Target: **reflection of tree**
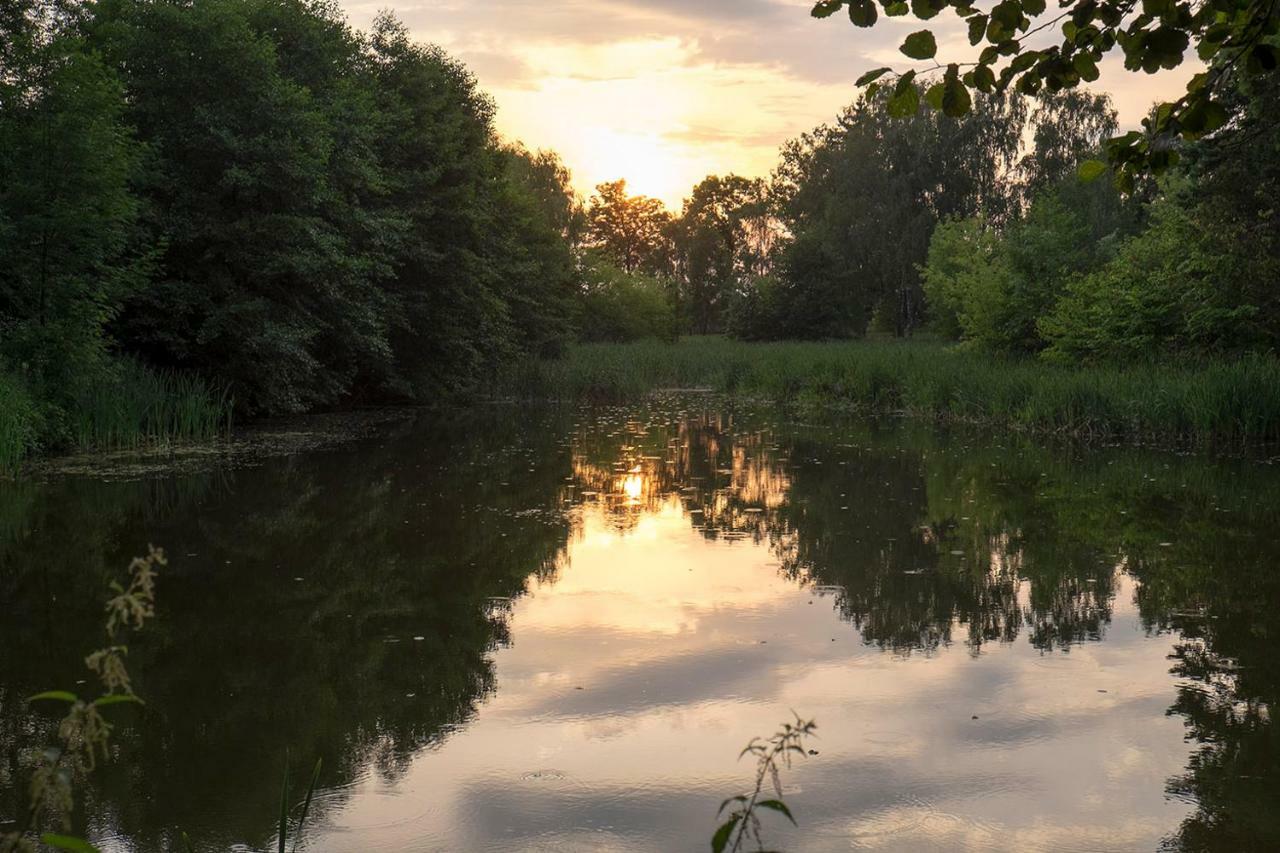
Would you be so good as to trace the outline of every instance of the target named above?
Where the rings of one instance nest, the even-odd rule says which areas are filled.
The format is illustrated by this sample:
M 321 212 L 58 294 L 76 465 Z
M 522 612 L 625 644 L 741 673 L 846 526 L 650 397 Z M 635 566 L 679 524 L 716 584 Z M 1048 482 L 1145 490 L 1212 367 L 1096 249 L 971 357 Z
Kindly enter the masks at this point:
M 1238 506 L 1225 517 L 1215 498 L 1182 519 L 1186 530 L 1196 530 L 1196 536 L 1183 535 L 1166 549 L 1155 546 L 1134 562 L 1133 572 L 1142 579 L 1138 602 L 1149 629 L 1175 633 L 1171 671 L 1182 680 L 1171 712 L 1184 716 L 1189 739 L 1196 744 L 1185 773 L 1168 781 L 1169 795 L 1194 802 L 1196 810 L 1167 842 L 1169 849 L 1197 851 L 1280 850 L 1280 731 L 1272 720 L 1280 698 L 1280 660 L 1274 643 L 1280 634 L 1280 577 L 1274 569 L 1274 542 L 1265 532 L 1275 529 L 1278 505 L 1274 495 L 1251 495 L 1247 489 L 1228 490 L 1224 485 L 1222 495 L 1232 494 Z
M 138 689 L 149 701 L 139 728 L 121 733 L 125 754 L 102 776 L 93 810 L 145 848 L 158 847 L 177 826 L 215 844 L 260 843 L 270 831 L 278 770 L 286 744 L 298 756 L 324 755 L 329 785 L 354 779 L 367 768 L 394 776 L 414 751 L 437 744 L 495 688 L 489 650 L 508 641 L 506 608 L 532 575 L 552 578 L 564 557 L 576 503 L 598 503 L 621 532 L 652 511 L 680 509 L 703 537 L 750 538 L 772 549 L 787 576 L 831 593 L 839 612 L 871 643 L 905 654 L 960 640 L 976 653 L 987 643 L 1026 640 L 1047 654 L 1104 636 L 1122 571 L 1137 580 L 1137 604 L 1150 631 L 1176 634 L 1173 672 L 1182 680 L 1172 712 L 1183 716 L 1197 747 L 1185 773 L 1168 783 L 1171 794 L 1198 804 L 1169 845 L 1181 849 L 1280 849 L 1280 736 L 1270 720 L 1279 688 L 1280 576 L 1273 569 L 1280 486 L 1273 473 L 1221 462 L 1102 451 L 1081 459 L 1027 447 L 965 444 L 910 430 L 785 428 L 749 410 L 725 414 L 658 404 L 641 407 L 555 415 L 431 422 L 347 452 L 308 455 L 226 475 L 112 484 L 82 481 L 0 490 L 0 595 L 16 618 L 0 622 L 0 787 L 12 791 L 21 746 L 42 740 L 19 697 L 79 678 L 81 653 L 95 644 L 104 584 L 148 539 L 166 545 L 175 562 L 162 584 L 158 628 L 132 654 Z
M 471 420 L 383 439 L 352 453 L 331 453 L 278 461 L 235 474 L 234 490 L 214 489 L 154 512 L 150 483 L 67 484 L 38 495 L 32 513 L 41 519 L 39 535 L 17 537 L 0 551 L 0 583 L 9 611 L 49 617 L 0 623 L 0 662 L 7 692 L 0 699 L 0 745 L 7 758 L 3 790 L 12 790 L 21 748 L 40 741 L 40 732 L 26 729 L 26 708 L 17 700 L 74 669 L 82 650 L 92 648 L 106 573 L 149 539 L 169 546 L 174 564 L 162 580 L 157 628 L 131 654 L 136 688 L 149 701 L 137 728 L 119 731 L 123 754 L 100 777 L 93 812 L 107 815 L 143 849 L 156 849 L 179 828 L 220 849 L 241 840 L 259 847 L 270 834 L 283 749 L 304 757 L 324 756 L 328 786 L 354 779 L 365 766 L 394 776 L 413 752 L 434 743 L 468 718 L 495 686 L 489 651 L 508 640 L 503 601 L 522 593 L 530 575 L 553 576 L 569 534 L 559 492 L 569 465 L 554 428 L 523 430 Z M 39 653 L 55 637 L 57 653 Z
M 678 501 L 695 525 L 707 538 L 763 538 L 767 529 L 767 514 L 776 510 L 785 498 L 790 479 L 781 458 L 771 444 L 771 432 L 761 427 L 739 430 L 732 415 L 705 412 L 691 416 L 656 412 L 642 420 L 631 417 L 613 423 L 607 414 L 582 426 L 576 436 L 574 460 L 575 488 L 580 499 L 605 504 L 619 529 L 630 529 L 643 514 L 654 512 L 671 501 Z

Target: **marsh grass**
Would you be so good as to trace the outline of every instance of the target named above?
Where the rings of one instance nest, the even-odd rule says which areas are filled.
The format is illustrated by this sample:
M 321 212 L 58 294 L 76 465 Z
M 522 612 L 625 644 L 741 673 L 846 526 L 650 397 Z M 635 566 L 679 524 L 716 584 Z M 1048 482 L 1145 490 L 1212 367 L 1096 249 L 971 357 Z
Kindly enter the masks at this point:
M 101 449 L 134 448 L 147 445 L 209 440 L 230 431 L 232 400 L 227 389 L 219 389 L 195 375 L 153 370 L 131 360 L 120 362 L 117 374 L 106 381 L 96 383 L 79 396 L 70 413 L 69 424 L 72 442 L 78 449 Z
M 1185 443 L 1203 446 L 1267 443 L 1280 440 L 1280 359 L 1264 355 L 1180 365 L 1145 364 L 1079 368 L 959 350 L 935 341 L 891 341 L 748 343 L 708 337 L 685 339 L 675 344 L 652 342 L 579 345 L 559 360 L 528 362 L 514 369 L 499 386 L 504 395 L 525 399 L 620 401 L 663 388 L 700 388 L 792 406 L 804 411 L 890 414 L 1064 435 L 1087 440 Z
M 16 378 L 0 373 L 0 473 L 13 470 L 30 454 L 37 449 L 41 423 L 40 410 L 21 383 Z
M 212 440 L 230 433 L 234 402 L 228 389 L 216 386 L 195 375 L 151 369 L 129 358 L 118 362 L 63 405 L 38 402 L 17 378 L 0 373 L 0 473 L 13 472 L 25 461 L 45 448 L 80 451 L 128 449 Z

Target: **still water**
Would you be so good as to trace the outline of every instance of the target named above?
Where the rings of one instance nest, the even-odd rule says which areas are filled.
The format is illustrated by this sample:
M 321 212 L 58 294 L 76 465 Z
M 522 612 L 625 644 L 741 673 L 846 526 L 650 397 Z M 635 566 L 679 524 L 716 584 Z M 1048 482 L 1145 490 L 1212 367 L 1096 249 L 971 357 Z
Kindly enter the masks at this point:
M 674 398 L 618 408 L 532 410 L 496 407 L 465 415 L 424 415 L 339 447 L 237 465 L 127 479 L 82 476 L 0 484 L 0 820 L 14 815 L 27 753 L 49 736 L 49 719 L 33 717 L 22 697 L 85 678 L 82 656 L 100 643 L 105 584 L 152 541 L 171 554 L 159 584 L 158 617 L 130 647 L 130 667 L 145 708 L 120 712 L 112 760 L 93 777 L 79 824 L 105 851 L 175 850 L 184 830 L 199 850 L 272 849 L 285 748 L 294 757 L 296 786 L 318 756 L 325 767 L 303 849 L 314 851 L 707 850 L 719 801 L 751 786 L 753 767 L 739 749 L 797 714 L 817 720 L 819 738 L 782 778 L 798 827 L 766 818 L 766 841 L 789 851 L 1280 849 L 1280 736 L 1271 719 L 1280 679 L 1280 469 L 1260 463 L 1107 448 L 1084 452 L 898 424 L 810 425 L 705 399 Z

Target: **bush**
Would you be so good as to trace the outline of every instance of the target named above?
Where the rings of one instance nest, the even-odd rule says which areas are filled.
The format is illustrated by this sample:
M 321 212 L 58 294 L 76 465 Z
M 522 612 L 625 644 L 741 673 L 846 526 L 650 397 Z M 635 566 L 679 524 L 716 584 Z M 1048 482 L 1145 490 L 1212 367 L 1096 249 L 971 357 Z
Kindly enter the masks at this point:
M 1153 227 L 1123 244 L 1116 258 L 1098 271 L 1074 280 L 1052 312 L 1040 320 L 1038 328 L 1049 345 L 1044 356 L 1059 361 L 1084 361 L 1148 359 L 1167 354 L 1210 354 L 1243 350 L 1260 344 L 1264 334 L 1255 321 L 1260 310 L 1236 284 L 1250 278 L 1226 246 L 1220 245 L 1214 230 L 1201 227 L 1183 206 L 1164 201 L 1156 206 Z
M 579 315 L 579 338 L 586 342 L 625 342 L 648 338 L 673 341 L 678 331 L 677 320 L 664 283 L 656 277 L 641 273 L 627 273 L 605 261 L 595 260 L 584 270 Z

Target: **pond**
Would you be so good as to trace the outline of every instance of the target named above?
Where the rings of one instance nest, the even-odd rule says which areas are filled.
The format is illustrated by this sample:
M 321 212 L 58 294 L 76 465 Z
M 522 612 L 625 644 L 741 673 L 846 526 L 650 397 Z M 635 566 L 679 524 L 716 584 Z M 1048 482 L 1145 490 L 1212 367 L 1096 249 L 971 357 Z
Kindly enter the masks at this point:
M 126 479 L 74 475 L 0 484 L 0 819 L 14 816 L 29 750 L 47 742 L 54 717 L 34 716 L 24 697 L 87 678 L 82 657 L 100 643 L 106 587 L 150 541 L 167 549 L 155 621 L 130 645 L 129 666 L 145 707 L 117 709 L 112 759 L 94 773 L 78 823 L 106 851 L 178 849 L 184 831 L 198 850 L 272 849 L 286 748 L 300 787 L 317 757 L 324 765 L 302 849 L 312 851 L 707 850 L 720 801 L 753 785 L 753 766 L 740 749 L 798 715 L 817 721 L 817 736 L 781 779 L 798 827 L 767 815 L 765 841 L 786 851 L 1280 849 L 1280 736 L 1271 719 L 1280 679 L 1280 470 L 1262 463 L 1118 448 L 1051 447 L 893 422 L 818 424 L 688 395 L 611 408 L 507 408 L 408 417 L 354 443 L 256 462 Z

